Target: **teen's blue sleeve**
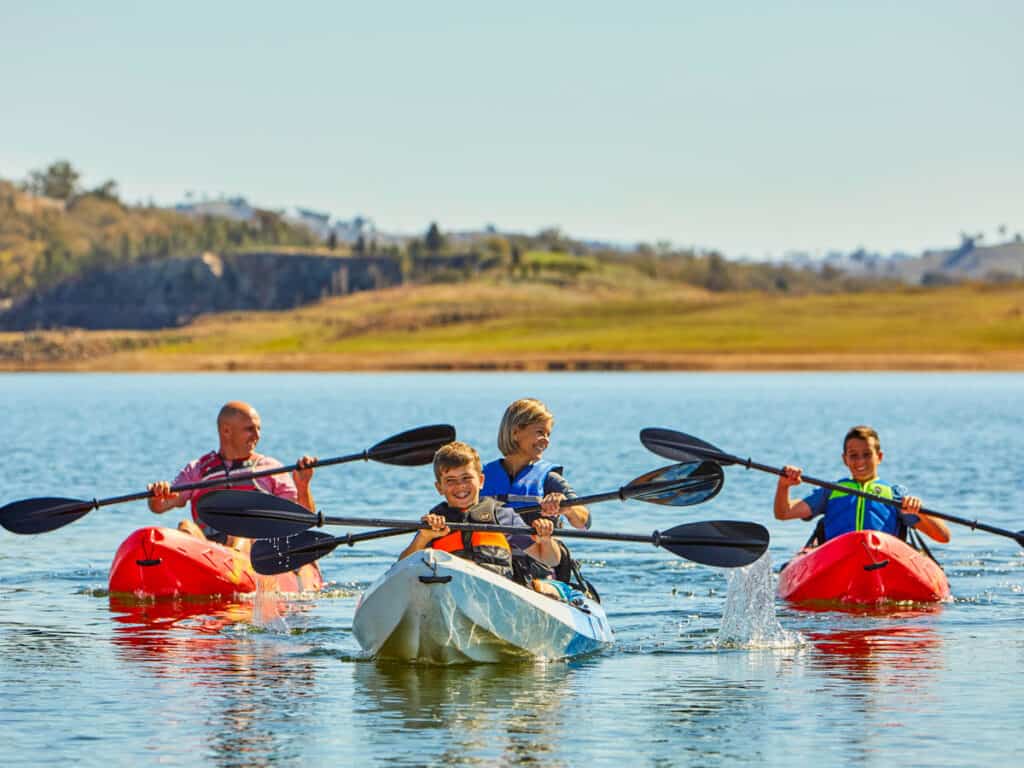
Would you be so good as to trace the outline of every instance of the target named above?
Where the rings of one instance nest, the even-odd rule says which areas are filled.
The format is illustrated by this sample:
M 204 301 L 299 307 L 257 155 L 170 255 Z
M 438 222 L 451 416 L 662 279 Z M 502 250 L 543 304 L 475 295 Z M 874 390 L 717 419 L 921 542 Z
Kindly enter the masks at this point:
M 818 488 L 809 495 L 801 500 L 811 508 L 811 518 L 824 514 L 826 508 L 828 497 L 831 491 L 825 488 Z

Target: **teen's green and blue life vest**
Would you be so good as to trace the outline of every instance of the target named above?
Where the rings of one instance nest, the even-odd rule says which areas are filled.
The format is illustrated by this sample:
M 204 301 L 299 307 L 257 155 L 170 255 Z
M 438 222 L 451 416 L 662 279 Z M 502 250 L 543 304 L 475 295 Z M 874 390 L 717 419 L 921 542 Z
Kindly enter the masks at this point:
M 848 532 L 864 530 L 877 530 L 899 537 L 905 536 L 905 527 L 901 519 L 898 507 L 834 489 L 827 498 L 824 515 L 825 537 L 826 541 Z M 888 499 L 900 499 L 900 495 L 892 486 L 877 479 L 861 484 L 851 479 L 843 479 L 838 485 L 867 492 Z

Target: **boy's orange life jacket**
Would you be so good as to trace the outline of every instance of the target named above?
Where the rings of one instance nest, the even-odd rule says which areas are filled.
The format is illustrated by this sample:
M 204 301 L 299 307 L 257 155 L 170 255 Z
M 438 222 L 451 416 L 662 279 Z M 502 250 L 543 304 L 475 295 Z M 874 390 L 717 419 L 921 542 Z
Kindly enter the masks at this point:
M 500 533 L 472 531 L 454 531 L 447 535 L 431 541 L 429 546 L 473 561 L 481 565 L 511 578 L 512 572 L 511 548 L 505 535 Z M 431 510 L 431 514 L 442 515 L 447 522 L 468 522 L 495 525 L 499 524 L 495 512 L 498 503 L 492 498 L 485 498 L 466 510 L 456 509 L 443 502 Z
M 431 542 L 432 548 L 449 552 L 461 556 L 466 550 L 465 534 L 469 534 L 469 549 L 473 550 L 485 546 L 502 548 L 511 551 L 506 537 L 502 534 L 490 532 L 479 532 L 455 531 Z

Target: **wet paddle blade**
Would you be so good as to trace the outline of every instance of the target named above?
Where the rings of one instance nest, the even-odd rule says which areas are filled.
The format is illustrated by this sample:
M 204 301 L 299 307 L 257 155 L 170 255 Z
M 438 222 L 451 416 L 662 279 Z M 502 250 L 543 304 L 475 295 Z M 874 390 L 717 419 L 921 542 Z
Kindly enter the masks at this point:
M 35 534 L 47 532 L 60 528 L 82 517 L 92 509 L 96 502 L 57 497 L 41 497 L 9 503 L 0 509 L 0 524 L 6 529 L 17 534 Z
M 223 490 L 207 494 L 200 499 L 197 506 L 198 516 L 205 524 L 230 535 L 253 539 L 283 537 L 298 533 L 317 524 L 319 517 L 297 503 L 258 491 Z
M 662 468 L 638 477 L 623 489 L 625 497 L 668 506 L 688 506 L 702 503 L 709 500 L 719 493 L 724 483 L 724 472 L 718 464 L 708 461 L 698 461 L 677 464 Z
M 770 542 L 769 532 L 765 527 L 755 523 L 734 521 L 707 521 L 678 526 L 660 534 L 658 545 L 677 555 L 701 564 L 719 567 L 740 567 L 752 564 L 764 554 Z
M 259 539 L 253 542 L 250 555 L 252 565 L 257 574 L 274 575 L 296 570 L 323 557 L 345 542 L 345 538 L 337 538 L 321 531 L 303 531 L 295 535 L 284 538 Z
M 436 452 L 440 447 L 455 440 L 456 434 L 454 427 L 450 425 L 431 425 L 410 430 L 391 437 L 368 449 L 367 457 L 372 460 L 398 466 L 417 466 L 431 463 Z
M 656 454 L 676 461 L 685 462 L 699 461 L 703 459 L 707 459 L 723 463 L 735 463 L 724 459 L 730 457 L 715 446 L 690 435 L 673 430 L 658 428 L 646 428 L 640 431 L 640 441 L 649 450 Z

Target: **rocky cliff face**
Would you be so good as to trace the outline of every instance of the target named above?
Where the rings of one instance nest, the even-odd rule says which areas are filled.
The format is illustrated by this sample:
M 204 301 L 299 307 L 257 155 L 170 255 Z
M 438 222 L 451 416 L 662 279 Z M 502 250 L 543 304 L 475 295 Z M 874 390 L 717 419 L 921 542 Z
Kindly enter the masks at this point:
M 34 294 L 9 306 L 0 316 L 0 329 L 25 330 L 73 327 L 92 329 L 154 329 L 184 325 L 199 314 L 235 310 L 286 310 L 329 296 L 381 288 L 401 283 L 402 275 L 398 260 L 387 257 L 336 257 L 313 254 L 273 253 L 232 253 L 219 255 L 210 252 L 191 258 L 163 260 L 110 270 L 96 270 L 42 294 Z

